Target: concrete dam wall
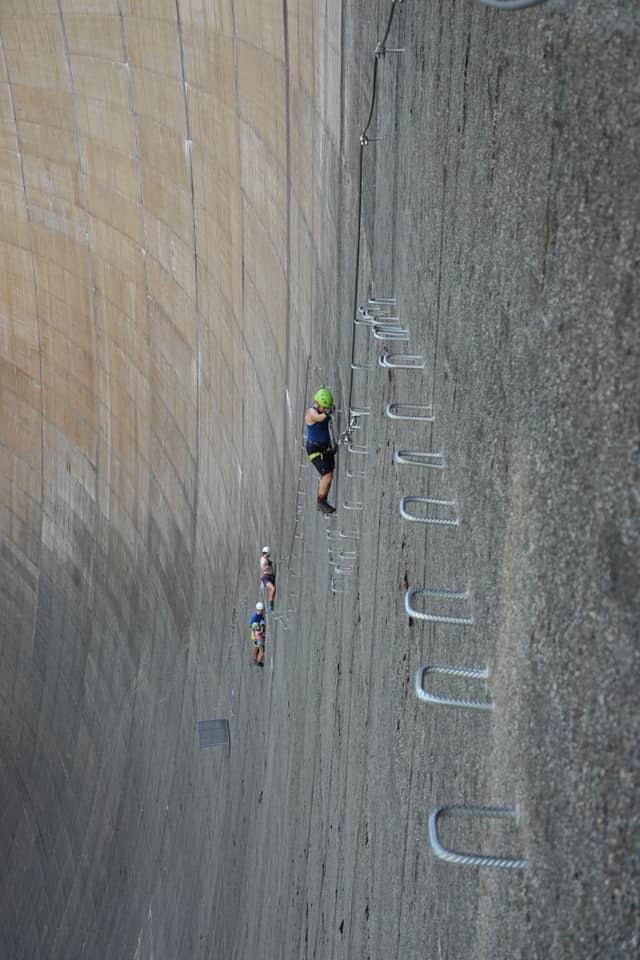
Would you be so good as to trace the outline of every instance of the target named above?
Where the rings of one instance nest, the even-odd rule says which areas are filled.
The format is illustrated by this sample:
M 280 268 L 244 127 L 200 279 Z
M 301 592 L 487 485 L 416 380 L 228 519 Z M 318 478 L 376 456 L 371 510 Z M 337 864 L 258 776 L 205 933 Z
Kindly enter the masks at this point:
M 637 835 L 638 743 L 638 283 L 640 14 L 632 1 L 551 3 L 516 13 L 491 10 L 474 0 L 353 0 L 0 0 L 0 703 L 2 712 L 0 957 L 10 960 L 254 960 L 301 958 L 632 958 L 640 945 Z M 361 411 L 340 453 L 331 498 L 339 512 L 328 521 L 314 509 L 317 477 L 302 453 L 302 421 L 313 392 L 324 382 L 335 392 L 339 433 Z M 527 859 L 524 870 L 490 870 L 444 862 L 429 849 L 428 814 L 447 804 L 507 805 L 514 819 L 441 817 L 438 828 L 445 848 Z M 246 620 L 258 597 L 258 551 L 270 543 L 279 566 L 276 617 L 269 617 L 266 667 L 253 667 Z M 391 297 L 409 340 L 374 340 L 372 326 L 354 325 L 355 307 L 373 296 Z M 488 711 L 425 703 L 416 696 L 416 672 L 431 664 L 486 670 L 486 680 L 425 673 L 421 681 L 439 695 L 494 704 Z M 196 724 L 212 718 L 229 719 L 230 752 L 200 749 Z M 404 496 L 431 497 L 410 509 L 451 524 L 408 522 L 398 510 Z M 384 351 L 423 358 L 414 370 L 382 368 L 377 361 Z M 423 420 L 392 420 L 383 413 L 389 403 L 418 404 Z M 413 597 L 418 615 L 407 616 L 407 592 L 417 586 L 450 593 Z M 399 450 L 420 451 L 423 465 L 397 463 Z

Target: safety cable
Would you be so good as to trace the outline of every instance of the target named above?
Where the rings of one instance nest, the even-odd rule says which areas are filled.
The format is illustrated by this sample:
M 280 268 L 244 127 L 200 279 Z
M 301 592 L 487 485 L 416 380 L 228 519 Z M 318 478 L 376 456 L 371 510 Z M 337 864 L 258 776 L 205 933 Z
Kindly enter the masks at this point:
M 298 530 L 298 525 L 299 517 L 297 513 L 293 530 L 290 548 L 287 559 L 287 570 L 289 571 L 291 567 L 291 558 L 293 555 L 296 537 Z M 298 484 L 297 488 L 299 491 L 302 474 L 303 465 L 305 461 L 305 454 L 304 443 L 301 443 L 301 449 L 298 468 Z M 307 396 L 308 385 L 311 360 L 311 354 L 307 359 L 305 378 L 305 383 L 303 397 Z
M 356 248 L 352 313 L 352 338 L 350 375 L 348 397 L 348 403 L 345 413 L 347 425 L 346 432 L 351 432 L 350 413 L 352 406 L 354 378 L 355 346 L 356 333 L 355 328 L 355 319 L 357 312 L 360 275 L 362 216 L 363 152 L 369 141 L 367 134 L 372 122 L 377 98 L 378 80 L 378 68 L 380 56 L 383 56 L 397 6 L 403 0 L 392 0 L 390 11 L 383 37 L 376 46 L 374 53 L 375 58 L 372 81 L 371 101 L 368 116 L 360 138 L 359 168 L 358 170 L 357 185 Z

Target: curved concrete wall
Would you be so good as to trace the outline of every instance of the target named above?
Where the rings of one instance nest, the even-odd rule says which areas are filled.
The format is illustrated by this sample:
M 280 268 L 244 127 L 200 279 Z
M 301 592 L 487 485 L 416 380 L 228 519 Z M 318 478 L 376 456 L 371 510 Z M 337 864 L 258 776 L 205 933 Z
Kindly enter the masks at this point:
M 109 956 L 132 956 L 154 892 L 161 888 L 168 861 L 184 856 L 192 865 L 159 909 L 155 927 L 169 929 L 162 956 L 195 956 L 194 946 L 171 940 L 189 927 L 176 919 L 210 874 L 213 854 L 205 858 L 207 815 L 201 800 L 215 790 L 216 772 L 193 779 L 193 724 L 212 706 L 197 685 L 200 656 L 217 673 L 243 567 L 252 566 L 259 541 L 278 538 L 286 496 L 295 496 L 299 428 L 313 314 L 333 310 L 335 295 L 322 279 L 336 270 L 336 190 L 340 143 L 340 4 L 171 0 L 31 0 L 0 5 L 2 423 L 2 745 L 4 897 L 0 953 L 6 957 Z M 293 463 L 289 489 L 281 480 Z
M 312 386 L 328 381 L 344 407 L 350 370 L 359 135 L 369 110 L 375 44 L 384 32 L 391 0 L 0 0 L 0 810 L 0 957 L 10 960 L 225 960 L 486 958 L 636 959 L 638 940 L 637 794 L 638 560 L 637 490 L 639 99 L 637 72 L 640 15 L 631 0 L 577 0 L 504 16 L 473 0 L 398 3 L 389 42 L 405 51 L 379 60 L 380 86 L 364 168 L 360 295 L 394 293 L 424 371 L 389 373 L 375 363 L 383 346 L 357 327 L 357 357 L 374 362 L 353 396 L 373 409 L 359 436 L 369 444 L 365 481 L 346 477 L 344 449 L 334 490 L 340 527 L 359 528 L 359 569 L 340 595 L 330 594 L 324 518 L 306 508 L 293 540 L 298 474 L 310 502 L 317 477 L 301 468 L 300 421 Z M 519 821 L 484 833 L 477 822 L 443 827 L 444 844 L 527 856 L 530 867 L 519 874 L 468 871 L 434 859 L 426 842 L 426 817 L 433 806 L 462 801 L 516 803 Z M 280 611 L 296 608 L 285 626 L 270 621 L 267 669 L 251 666 L 244 620 L 257 595 L 257 552 L 266 541 L 296 564 L 280 563 Z M 415 673 L 423 663 L 487 666 L 489 690 L 436 683 L 438 691 L 492 697 L 497 709 L 481 714 L 421 704 L 414 694 Z M 423 584 L 468 589 L 473 625 L 425 624 L 405 615 L 404 591 Z M 398 500 L 409 493 L 454 499 L 460 526 L 428 528 L 400 521 Z M 228 716 L 232 753 L 199 750 L 195 723 Z M 434 424 L 391 421 L 382 415 L 387 401 L 433 402 Z M 425 471 L 392 463 L 395 448 L 442 450 L 448 469 Z M 346 498 L 364 501 L 364 511 L 341 512 Z

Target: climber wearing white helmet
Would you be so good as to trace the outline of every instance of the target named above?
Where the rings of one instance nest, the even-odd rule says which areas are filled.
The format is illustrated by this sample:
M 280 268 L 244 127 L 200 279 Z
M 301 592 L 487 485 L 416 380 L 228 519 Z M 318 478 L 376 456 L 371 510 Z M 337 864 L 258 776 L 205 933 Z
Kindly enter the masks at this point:
M 260 559 L 260 575 L 261 583 L 266 595 L 267 601 L 267 608 L 270 613 L 273 613 L 274 605 L 274 601 L 276 594 L 276 586 L 275 571 L 269 545 L 262 548 Z
M 255 610 L 249 620 L 252 641 L 253 643 L 253 659 L 257 666 L 264 666 L 266 633 L 266 624 L 264 614 L 264 604 L 260 601 L 256 603 Z

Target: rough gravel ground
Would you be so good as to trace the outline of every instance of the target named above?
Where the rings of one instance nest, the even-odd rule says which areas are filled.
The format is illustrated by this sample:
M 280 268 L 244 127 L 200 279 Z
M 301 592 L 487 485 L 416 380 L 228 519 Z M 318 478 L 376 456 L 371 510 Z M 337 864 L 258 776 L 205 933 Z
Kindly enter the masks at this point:
M 579 2 L 566 15 L 539 8 L 515 15 L 490 11 L 473 2 L 407 2 L 399 10 L 390 36 L 406 53 L 382 61 L 379 101 L 372 130 L 387 138 L 366 152 L 361 294 L 393 292 L 411 332 L 410 351 L 426 356 L 425 371 L 356 374 L 354 400 L 373 408 L 356 441 L 369 443 L 368 459 L 342 454 L 338 501 L 364 499 L 363 513 L 341 511 L 333 527 L 359 530 L 359 575 L 339 597 L 328 592 L 325 520 L 307 512 L 303 548 L 280 577 L 283 600 L 297 582 L 305 599 L 288 632 L 275 629 L 266 671 L 228 664 L 242 701 L 233 750 L 256 748 L 253 761 L 230 767 L 220 788 L 231 826 L 225 841 L 227 915 L 244 919 L 218 931 L 224 958 L 450 958 L 599 960 L 637 957 L 640 946 L 638 838 L 638 490 L 639 249 L 640 13 L 634 3 Z M 453 846 L 529 857 L 525 873 L 480 871 L 436 861 L 425 844 L 427 811 L 450 801 L 517 804 L 516 823 L 445 822 L 442 839 Z M 345 136 L 354 137 L 354 165 L 372 61 L 351 50 L 372 49 L 389 9 L 382 3 L 350 5 L 345 47 Z M 415 670 L 426 662 L 490 667 L 487 691 L 454 681 L 439 689 L 490 696 L 497 706 L 493 714 L 426 706 L 413 693 Z M 402 608 L 406 587 L 423 584 L 468 589 L 471 627 L 409 622 Z M 346 213 L 337 295 L 343 322 L 334 357 L 315 358 L 332 371 L 344 397 L 348 386 L 354 213 Z M 429 493 L 455 500 L 461 525 L 445 529 L 401 522 L 397 508 L 401 495 Z M 392 423 L 381 415 L 387 401 L 433 402 L 434 424 Z M 391 453 L 399 446 L 443 452 L 445 471 L 394 466 Z M 358 360 L 382 352 L 358 329 Z M 353 166 L 340 184 L 353 212 Z M 366 467 L 367 483 L 346 478 L 343 469 Z

